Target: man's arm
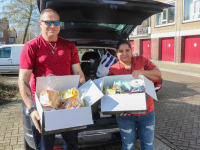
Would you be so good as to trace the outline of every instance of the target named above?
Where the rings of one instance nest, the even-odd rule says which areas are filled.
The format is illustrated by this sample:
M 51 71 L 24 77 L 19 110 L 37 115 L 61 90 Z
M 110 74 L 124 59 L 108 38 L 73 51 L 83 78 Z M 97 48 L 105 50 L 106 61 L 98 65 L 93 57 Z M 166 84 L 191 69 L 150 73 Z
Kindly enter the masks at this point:
M 82 71 L 81 67 L 79 63 L 75 64 L 73 64 L 72 67 L 72 71 L 73 75 L 80 75 L 80 79 L 79 82 L 83 84 L 84 82 L 85 84 L 85 77 Z
M 151 80 L 159 80 L 161 77 L 161 73 L 158 67 L 153 68 L 155 69 L 149 70 L 142 70 L 144 69 L 140 70 L 135 70 L 132 72 L 132 76 L 136 78 L 139 78 L 140 75 L 144 75 L 146 77 Z
M 30 85 L 29 84 L 30 78 L 32 71 L 33 70 L 25 69 L 20 69 L 19 74 L 19 79 L 18 83 L 20 91 L 20 93 L 25 104 L 28 109 L 31 109 L 29 108 L 34 107 L 31 91 Z M 41 131 L 40 127 L 38 123 L 38 119 L 39 121 L 40 119 L 38 112 L 36 110 L 32 112 L 31 112 L 30 116 L 32 120 L 35 125 L 36 129 L 41 133 Z

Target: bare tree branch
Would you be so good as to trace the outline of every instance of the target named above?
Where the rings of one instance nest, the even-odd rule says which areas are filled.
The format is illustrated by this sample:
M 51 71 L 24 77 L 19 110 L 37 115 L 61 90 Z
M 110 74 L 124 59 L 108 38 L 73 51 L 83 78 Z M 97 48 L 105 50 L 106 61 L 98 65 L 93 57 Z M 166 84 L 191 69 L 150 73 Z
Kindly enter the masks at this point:
M 23 43 L 25 43 L 26 40 L 25 40 L 28 34 L 29 29 L 31 29 L 30 26 L 38 24 L 39 18 L 40 20 L 39 12 L 37 6 L 37 0 L 0 0 L 0 4 L 1 2 L 3 5 L 2 10 L 0 14 L 0 17 L 6 17 L 9 21 L 9 22 L 12 26 L 12 28 L 19 29 L 24 29 L 23 39 Z

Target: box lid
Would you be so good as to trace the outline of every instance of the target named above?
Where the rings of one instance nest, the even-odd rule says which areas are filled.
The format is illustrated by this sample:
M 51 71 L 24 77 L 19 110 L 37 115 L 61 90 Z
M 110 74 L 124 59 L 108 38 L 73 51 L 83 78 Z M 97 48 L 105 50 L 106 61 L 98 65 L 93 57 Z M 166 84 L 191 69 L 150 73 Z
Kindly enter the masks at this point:
M 94 83 L 92 80 L 89 80 L 80 87 L 78 88 L 78 86 L 80 75 L 68 75 L 66 76 L 55 76 L 41 77 L 37 77 L 36 89 L 36 93 L 39 97 L 40 92 L 43 90 L 48 88 L 47 84 L 48 85 L 52 85 L 49 87 L 53 87 L 53 89 L 58 91 L 61 92 L 74 87 L 76 88 L 82 93 L 84 93 L 83 98 L 85 99 L 87 106 L 90 106 L 103 97 L 103 95 L 101 91 L 99 89 Z
M 55 76 L 41 77 L 37 77 L 36 86 L 36 93 L 39 97 L 39 95 L 41 91 L 48 88 L 48 87 L 53 88 L 53 89 L 58 91 L 61 92 L 74 87 L 77 88 L 78 88 L 78 86 L 80 75 L 68 75 L 64 76 Z
M 143 78 L 145 85 L 145 93 L 146 93 L 156 100 L 158 100 L 157 97 L 157 95 L 155 91 L 155 87 L 153 82 L 152 82 L 144 76 L 142 75 L 140 76 Z
M 88 107 L 89 106 L 90 106 L 100 99 L 104 96 L 102 92 L 99 89 L 94 83 L 92 80 L 88 80 L 88 81 L 78 88 L 78 90 L 82 93 L 84 93 L 83 98 L 85 101 Z
M 93 80 L 94 84 L 99 88 L 100 91 L 101 89 L 101 87 L 103 78 L 100 78 Z

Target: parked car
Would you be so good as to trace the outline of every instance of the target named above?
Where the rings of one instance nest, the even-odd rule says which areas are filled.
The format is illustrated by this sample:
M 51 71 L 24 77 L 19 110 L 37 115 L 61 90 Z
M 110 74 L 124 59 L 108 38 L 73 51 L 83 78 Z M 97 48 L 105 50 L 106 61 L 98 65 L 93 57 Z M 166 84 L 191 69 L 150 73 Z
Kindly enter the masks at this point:
M 19 67 L 20 57 L 21 51 L 24 45 L 25 44 L 10 44 L 8 45 L 4 45 L 0 46 L 0 73 L 18 73 L 19 71 Z
M 165 8 L 169 7 L 170 5 L 150 0 L 136 0 L 132 1 L 128 0 L 123 0 L 121 1 L 115 0 L 58 0 L 54 1 L 50 0 L 38 0 L 38 7 L 40 12 L 46 8 L 51 8 L 57 11 L 60 16 L 61 24 L 61 29 L 59 36 L 70 40 L 74 42 L 78 49 L 81 62 L 81 67 L 87 80 L 97 78 L 96 73 L 97 67 L 102 57 L 103 51 L 106 49 L 111 49 L 115 51 L 117 42 L 122 39 L 127 39 L 129 35 L 136 26 L 141 24 L 142 21 L 154 14 L 161 12 Z M 93 125 L 88 125 L 86 129 L 80 129 L 78 137 L 79 147 L 83 147 L 91 145 L 108 143 L 117 141 L 121 139 L 115 116 L 113 115 L 109 117 L 102 116 L 100 112 L 100 101 L 98 101 L 92 106 L 92 110 L 94 123 Z M 25 142 L 25 149 L 34 149 L 35 147 L 33 139 L 30 121 L 30 116 L 28 115 L 28 111 L 23 102 L 22 104 L 23 112 L 23 122 Z M 57 133 L 55 143 L 55 149 L 59 148 L 63 148 L 63 143 L 61 135 Z M 98 61 L 89 61 L 92 59 Z

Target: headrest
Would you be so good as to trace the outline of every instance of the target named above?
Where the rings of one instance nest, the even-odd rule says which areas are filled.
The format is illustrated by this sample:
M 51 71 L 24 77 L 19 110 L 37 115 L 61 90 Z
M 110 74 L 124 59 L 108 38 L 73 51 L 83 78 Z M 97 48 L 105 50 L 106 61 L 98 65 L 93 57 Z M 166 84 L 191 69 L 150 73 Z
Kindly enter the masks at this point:
M 96 59 L 100 58 L 100 56 L 98 52 L 85 52 L 82 57 L 82 60 L 85 60 Z

